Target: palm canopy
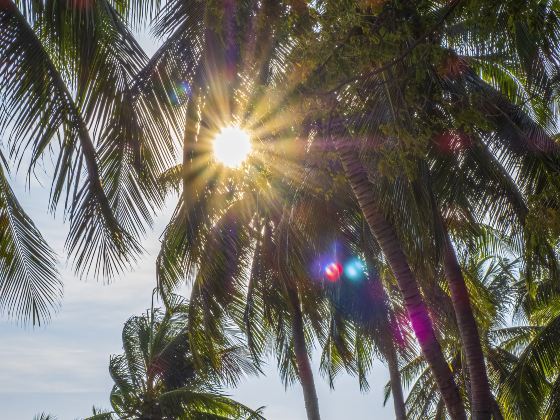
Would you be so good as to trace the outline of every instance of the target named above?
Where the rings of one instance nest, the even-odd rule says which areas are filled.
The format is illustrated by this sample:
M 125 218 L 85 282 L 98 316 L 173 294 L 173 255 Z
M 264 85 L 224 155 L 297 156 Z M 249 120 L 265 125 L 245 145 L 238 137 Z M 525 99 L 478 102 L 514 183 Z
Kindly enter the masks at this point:
M 62 207 L 71 225 L 66 247 L 74 257 L 76 272 L 109 280 L 132 262 L 141 250 L 139 242 L 146 227 L 151 225 L 153 214 L 163 202 L 156 184 L 156 176 L 173 162 L 176 147 L 173 142 L 174 113 L 166 89 L 169 82 L 163 75 L 147 80 L 149 61 L 127 26 L 134 18 L 131 2 L 20 1 L 4 1 L 0 13 L 0 96 L 2 103 L 0 122 L 2 135 L 6 137 L 8 157 L 19 164 L 29 161 L 28 176 L 33 176 L 36 166 L 52 160 L 51 210 Z M 2 309 L 18 319 L 38 322 L 48 317 L 50 309 L 60 297 L 61 287 L 56 277 L 52 254 L 28 218 L 24 215 L 4 179 L 2 190 L 6 221 L 2 244 L 6 250 L 2 262 L 3 277 L 2 286 Z
M 546 127 L 535 122 L 535 113 L 530 114 L 482 79 L 469 65 L 467 59 L 457 60 L 449 66 L 464 44 L 450 49 L 445 26 L 461 15 L 461 2 L 422 2 L 414 6 L 389 2 L 375 6 L 362 5 L 351 11 L 338 2 L 320 2 L 318 26 L 338 28 L 332 34 L 325 30 L 325 38 L 310 32 L 310 39 L 320 39 L 316 51 L 319 71 L 309 81 L 307 91 L 317 93 L 322 100 L 317 112 L 329 128 L 326 133 L 339 144 L 352 141 L 361 152 L 361 156 L 347 144 L 338 147 L 349 176 L 354 177 L 353 191 L 362 195 L 360 206 L 376 236 L 385 235 L 391 230 L 383 217 L 395 225 L 405 239 L 403 248 L 416 272 L 427 273 L 437 268 L 442 254 L 457 320 L 464 346 L 471 354 L 466 361 L 471 372 L 473 416 L 483 418 L 490 416 L 490 393 L 475 321 L 468 303 L 468 292 L 450 241 L 445 219 L 457 218 L 456 210 L 466 213 L 475 226 L 488 218 L 495 227 L 521 235 L 526 245 L 528 270 L 540 271 L 546 265 L 552 275 L 557 264 L 552 244 L 532 239 L 533 230 L 527 228 L 524 201 L 543 195 L 543 184 L 548 189 L 549 205 L 557 207 L 550 195 L 557 196 L 558 148 Z M 404 289 L 413 277 L 401 253 L 395 253 L 398 234 L 384 245 L 384 251 L 394 252 L 390 264 L 396 272 L 403 294 L 410 297 L 418 293 Z M 445 158 L 446 153 L 456 158 L 453 176 L 466 170 L 466 183 L 453 186 L 452 171 L 436 179 L 441 190 L 433 189 L 430 171 L 449 163 Z M 450 375 L 439 357 L 429 361 L 441 391 L 452 388 Z M 448 410 L 454 406 L 452 417 L 461 418 L 463 410 L 454 403 L 456 396 L 443 394 Z M 366 178 L 354 170 L 361 165 L 360 159 L 366 167 L 374 194 L 365 191 Z M 546 9 L 544 20 L 557 27 L 555 13 Z M 422 284 L 423 294 L 429 296 L 434 282 Z M 421 343 L 425 358 L 435 348 Z M 515 59 L 519 51 L 511 49 L 508 54 Z M 414 327 L 417 337 L 421 338 L 421 328 Z M 343 11 L 347 12 L 345 20 L 339 18 Z M 518 73 L 523 71 L 523 66 L 516 66 Z M 307 52 L 309 43 L 302 42 Z M 410 303 L 411 310 L 418 306 Z
M 165 94 L 165 80 L 145 81 L 141 73 L 149 61 L 111 1 L 100 1 L 83 3 L 62 1 L 34 2 L 9 2 L 0 11 L 2 79 L 2 126 L 7 133 L 10 156 L 20 161 L 25 154 L 30 160 L 29 174 L 50 151 L 54 159 L 51 204 L 53 211 L 61 200 L 71 225 L 67 248 L 75 257 L 75 266 L 78 271 L 110 278 L 129 263 L 140 250 L 138 239 L 152 219 L 153 212 L 162 202 L 154 183 L 156 175 L 172 162 L 174 150 L 169 120 L 166 113 L 172 105 Z
M 196 364 L 192 356 L 186 331 L 187 323 L 184 307 L 175 300 L 174 308 L 163 312 L 153 308 L 144 315 L 130 318 L 126 323 L 123 330 L 123 342 L 124 354 L 111 357 L 109 370 L 115 383 L 111 396 L 111 403 L 116 414 L 121 418 L 174 419 L 262 419 L 258 413 L 228 398 L 220 392 L 220 386 L 228 377 L 233 381 L 245 372 L 251 372 L 251 366 L 247 359 L 248 355 L 237 345 L 221 348 L 218 366 L 208 359 L 204 365 Z
M 409 257 L 416 258 L 416 271 L 426 265 L 419 251 L 431 248 L 432 264 L 439 264 L 438 248 L 432 242 L 441 241 L 440 213 L 448 220 L 455 216 L 457 204 L 462 205 L 474 226 L 490 214 L 493 222 L 502 229 L 511 227 L 510 220 L 522 222 L 512 226 L 519 231 L 524 222 L 525 200 L 540 190 L 538 186 L 557 170 L 555 149 L 548 133 L 531 120 L 531 115 L 508 100 L 461 61 L 438 72 L 433 69 L 443 61 L 442 57 L 453 57 L 458 53 L 450 49 L 444 34 L 440 39 L 430 31 L 447 30 L 447 19 L 464 12 L 457 1 L 443 6 L 437 2 L 423 2 L 417 10 L 387 6 L 380 11 L 348 10 L 344 4 L 322 2 L 315 4 L 318 22 L 308 34 L 318 40 L 316 67 L 302 92 L 317 91 L 317 84 L 324 91 L 325 79 L 335 87 L 328 94 L 329 101 L 319 103 L 319 114 L 334 103 L 337 114 L 341 114 L 354 136 L 369 140 L 360 143 L 363 158 L 375 180 L 371 188 L 378 188 L 383 210 L 406 239 Z M 450 163 L 455 166 L 445 167 L 448 174 L 460 169 L 468 182 L 466 186 L 445 184 L 433 193 L 429 187 L 434 171 Z M 383 30 L 395 32 L 396 42 L 383 45 L 389 58 L 401 49 L 395 60 L 387 60 L 378 46 Z M 298 62 L 309 54 L 288 41 L 285 52 L 293 52 Z M 379 51 L 380 66 L 371 70 L 372 57 L 364 52 Z M 465 107 L 477 117 L 469 120 L 475 126 L 465 128 Z M 512 179 L 512 165 L 519 165 L 521 176 Z M 457 178 L 442 176 L 433 178 L 452 181 Z M 489 181 L 490 188 L 481 189 L 481 183 Z M 433 283 L 425 283 L 423 291 L 429 291 Z M 453 159 L 447 160 L 446 152 L 453 152 Z M 399 26 L 393 25 L 395 16 L 400 19 Z M 473 150 L 467 157 L 470 161 L 466 165 L 464 155 Z M 477 141 L 479 147 L 466 147 Z M 447 143 L 438 146 L 437 138 Z M 547 263 L 554 264 L 549 257 L 544 257 Z M 541 172 L 544 167 L 544 177 L 536 178 Z M 420 27 L 407 28 L 420 22 Z

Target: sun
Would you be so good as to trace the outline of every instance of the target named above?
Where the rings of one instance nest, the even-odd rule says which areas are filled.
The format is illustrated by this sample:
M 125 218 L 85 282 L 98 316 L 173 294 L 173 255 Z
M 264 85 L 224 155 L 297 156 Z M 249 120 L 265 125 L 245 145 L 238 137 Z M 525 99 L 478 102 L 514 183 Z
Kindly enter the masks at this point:
M 251 139 L 249 133 L 237 126 L 231 126 L 225 127 L 215 136 L 213 143 L 213 151 L 215 160 L 228 167 L 232 168 L 236 168 L 240 167 L 252 151 Z

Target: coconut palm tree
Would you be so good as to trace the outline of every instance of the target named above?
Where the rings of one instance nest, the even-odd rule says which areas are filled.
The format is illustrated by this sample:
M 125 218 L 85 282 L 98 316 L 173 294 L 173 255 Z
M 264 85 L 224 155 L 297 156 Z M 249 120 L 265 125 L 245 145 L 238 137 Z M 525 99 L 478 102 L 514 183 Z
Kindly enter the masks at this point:
M 225 347 L 220 351 L 221 361 L 217 366 L 209 360 L 204 368 L 196 365 L 190 350 L 190 346 L 186 332 L 187 326 L 186 314 L 181 312 L 162 312 L 156 309 L 151 309 L 144 315 L 130 318 L 126 323 L 123 330 L 123 340 L 124 354 L 111 357 L 109 370 L 115 383 L 111 396 L 111 403 L 114 411 L 121 418 L 164 419 L 204 419 L 262 419 L 261 415 L 239 403 L 228 398 L 220 392 L 220 386 L 226 379 L 235 380 L 248 365 L 247 356 L 238 346 Z M 180 306 L 176 306 L 175 311 L 181 311 Z
M 76 271 L 84 274 L 103 275 L 107 280 L 131 263 L 141 249 L 138 241 L 162 201 L 154 182 L 160 166 L 169 167 L 173 156 L 172 131 L 174 114 L 169 112 L 172 106 L 166 93 L 164 75 L 150 81 L 140 74 L 149 61 L 126 25 L 131 3 L 106 1 L 87 2 L 12 0 L 2 3 L 0 14 L 0 94 L 2 102 L 0 121 L 9 158 L 19 163 L 29 163 L 28 176 L 32 176 L 37 165 L 46 161 L 54 162 L 47 172 L 52 175 L 50 208 L 63 207 L 71 226 L 66 247 L 74 257 Z M 38 322 L 47 317 L 49 310 L 60 299 L 61 287 L 56 277 L 52 254 L 29 219 L 23 214 L 2 174 L 3 211 L 6 215 L 1 246 L 6 249 L 2 262 L 2 309 L 15 317 Z
M 461 38 L 446 33 L 446 21 L 463 22 L 464 15 L 453 16 L 461 11 L 460 2 L 451 2 L 442 8 L 430 1 L 411 9 L 404 4 L 400 8 L 389 2 L 373 5 L 360 16 L 340 23 L 341 6 L 327 2 L 318 9 L 327 18 L 319 24 L 324 27 L 338 26 L 340 36 L 332 47 L 320 46 L 317 51 L 327 57 L 318 68 L 324 69 L 343 68 L 342 83 L 334 82 L 329 96 L 339 103 L 341 97 L 346 99 L 339 111 L 348 115 L 346 124 L 353 128 L 347 133 L 348 126 L 337 132 L 339 150 L 349 176 L 353 176 L 354 191 L 362 195 L 362 208 L 370 220 L 370 226 L 377 229 L 377 234 L 391 232 L 391 227 L 381 223 L 382 212 L 372 206 L 381 199 L 371 194 L 366 172 L 360 168 L 357 146 L 349 144 L 354 136 L 372 137 L 386 141 L 364 143 L 362 155 L 370 157 L 372 147 L 378 148 L 387 161 L 379 163 L 377 169 L 387 168 L 387 163 L 401 158 L 408 173 L 416 170 L 406 164 L 414 163 L 414 154 L 427 145 L 425 133 L 431 130 L 425 122 L 433 122 L 438 109 L 451 110 L 455 122 L 461 121 L 457 111 L 444 104 L 446 96 L 467 99 L 460 101 L 462 111 L 467 104 L 475 104 L 484 114 L 480 116 L 497 129 L 487 137 L 502 142 L 501 147 L 525 162 L 522 167 L 528 168 L 527 163 L 540 159 L 538 165 L 547 167 L 548 174 L 557 172 L 554 143 L 543 129 L 531 122 L 528 115 L 475 75 L 464 62 L 452 69 L 444 69 L 440 77 L 430 76 L 435 64 L 428 62 L 438 57 L 425 53 L 429 49 L 449 52 L 448 45 L 437 44 L 443 39 L 454 40 L 456 50 L 472 48 Z M 488 418 L 491 413 L 491 400 L 481 347 L 466 290 L 448 234 L 444 234 L 443 241 L 444 262 L 463 342 L 469 353 L 467 360 L 473 383 L 473 415 Z M 371 55 L 366 56 L 363 68 L 356 64 L 361 51 L 372 51 L 363 47 L 369 38 L 374 41 L 376 51 L 383 51 L 383 37 L 376 38 L 380 27 L 394 34 L 393 44 L 385 43 L 388 50 L 377 67 L 371 70 Z M 453 383 L 449 372 L 439 358 L 439 385 Z M 537 9 L 545 14 L 551 27 L 555 26 L 554 13 L 547 9 Z M 418 26 L 408 33 L 402 32 L 408 18 Z M 453 84 L 458 79 L 469 87 L 460 93 Z M 406 259 L 401 251 L 401 272 L 408 272 L 408 278 L 412 279 L 412 272 L 402 264 Z M 434 98 L 432 94 L 443 95 L 444 100 L 428 106 Z M 457 391 L 446 396 L 449 401 L 457 402 Z M 352 57 L 350 67 L 337 57 Z M 511 49 L 508 56 L 517 59 L 519 50 Z M 356 110 L 359 103 L 365 104 L 357 113 L 349 113 L 348 109 Z M 519 141 L 522 151 L 513 147 L 512 141 Z M 319 74 L 316 83 L 324 83 L 324 74 Z M 459 141 L 452 148 L 460 148 L 466 146 Z M 426 69 L 427 77 L 422 80 L 421 69 Z M 494 115 L 490 109 L 499 110 L 502 114 Z M 535 51 L 543 47 L 536 40 Z M 554 154 L 542 158 L 542 151 Z M 408 290 L 407 296 L 420 296 Z M 436 32 L 442 33 L 440 37 L 431 37 Z M 418 139 L 417 145 L 411 145 L 414 138 Z M 402 49 L 394 49 L 402 41 Z M 398 248 L 393 240 L 392 251 Z M 531 183 L 532 195 L 536 185 Z M 402 26 L 394 23 L 402 19 Z M 327 42 L 332 42 L 332 38 L 325 37 Z M 460 415 L 461 409 L 459 405 L 456 410 Z M 548 61 L 553 61 L 548 51 Z M 534 179 L 534 171 L 528 179 Z M 401 93 L 407 89 L 406 97 Z M 470 121 L 473 127 L 477 121 Z M 409 177 L 418 176 L 413 173 Z
M 492 229 L 488 228 L 475 242 L 475 251 L 468 244 L 472 239 L 459 243 L 461 265 L 474 303 L 474 310 L 477 322 L 481 326 L 484 355 L 487 363 L 491 387 L 493 391 L 493 419 L 531 418 L 536 415 L 543 418 L 553 418 L 557 397 L 552 391 L 552 384 L 558 373 L 558 367 L 544 348 L 553 344 L 546 336 L 552 331 L 547 328 L 554 328 L 554 317 L 546 316 L 548 325 L 540 324 L 523 311 L 528 306 L 519 301 L 527 299 L 526 290 L 527 280 L 524 276 L 523 261 L 519 253 L 520 249 L 511 238 L 506 238 Z M 403 378 L 412 385 L 407 399 L 408 415 L 412 418 L 445 418 L 443 403 L 436 390 L 436 385 L 426 364 L 421 358 L 414 358 L 402 370 Z M 446 352 L 452 361 L 454 373 L 462 387 L 462 394 L 467 395 L 471 392 L 464 360 L 463 348 L 457 344 L 457 326 L 450 325 L 444 330 L 451 336 L 443 340 Z M 538 350 L 538 362 L 534 349 L 545 342 L 545 346 Z M 515 314 L 513 322 L 507 318 Z M 489 252 L 498 253 L 493 256 Z
M 192 276 L 192 289 L 190 303 L 192 334 L 199 335 L 201 327 L 203 336 L 220 334 L 220 320 L 226 316 L 232 317 L 248 333 L 249 345 L 257 361 L 269 342 L 274 346 L 283 380 L 288 384 L 298 379 L 302 385 L 308 418 L 319 419 L 319 410 L 309 355 L 311 331 L 306 324 L 310 321 L 315 331 L 321 331 L 324 307 L 319 286 L 311 282 L 305 264 L 313 259 L 313 249 L 304 246 L 302 236 L 296 227 L 289 208 L 285 208 L 278 190 L 263 188 L 267 175 L 259 170 L 252 170 L 245 182 L 230 183 L 226 180 L 225 185 L 215 185 L 215 189 L 207 198 L 209 203 L 201 213 L 212 222 L 189 227 L 190 240 L 180 239 L 186 230 L 180 217 L 176 217 L 166 232 L 158 267 L 160 284 L 163 290 L 169 290 L 186 277 Z M 272 183 L 280 184 L 279 180 L 271 178 Z M 222 205 L 212 208 L 214 201 Z M 210 350 L 206 347 L 202 347 L 205 354 Z M 300 217 L 295 217 L 300 224 Z
M 49 414 L 43 413 L 34 416 L 34 420 L 56 420 L 56 417 L 53 416 Z
M 243 273 L 247 270 L 255 241 L 259 247 L 264 231 L 279 238 L 277 231 L 287 226 L 289 217 L 277 197 L 269 198 L 266 186 L 269 181 L 258 160 L 252 173 L 259 181 L 247 183 L 248 177 L 232 176 L 211 162 L 210 139 L 224 126 L 236 124 L 252 130 L 258 124 L 269 125 L 266 134 L 269 141 L 277 142 L 283 131 L 292 128 L 287 123 L 278 128 L 276 109 L 268 110 L 267 99 L 261 92 L 275 77 L 279 60 L 287 47 L 282 41 L 297 22 L 288 24 L 280 19 L 293 17 L 294 13 L 287 3 L 266 1 L 262 2 L 242 2 L 225 6 L 223 15 L 215 13 L 218 9 L 210 1 L 203 6 L 198 2 L 170 2 L 158 19 L 157 29 L 160 35 L 169 37 L 153 60 L 154 68 L 168 69 L 187 83 L 186 115 L 183 145 L 183 164 L 166 174 L 182 178 L 180 199 L 175 215 L 166 232 L 158 269 L 160 285 L 176 284 L 177 280 L 196 275 L 191 300 L 191 321 L 199 318 L 207 333 L 217 332 L 218 314 L 241 297 Z M 266 303 L 281 326 L 276 342 L 279 361 L 285 382 L 300 379 L 309 419 L 319 419 L 319 408 L 308 354 L 309 340 L 304 319 L 320 309 L 305 313 L 302 290 L 309 294 L 314 289 L 308 284 L 301 287 L 297 272 L 279 268 L 277 260 L 274 270 L 281 287 Z M 258 127 L 253 133 L 258 137 Z M 245 37 L 246 43 L 238 42 Z M 281 179 L 271 181 L 279 184 Z M 273 185 L 272 195 L 277 187 Z
M 514 356 L 509 358 L 507 366 L 501 373 L 501 385 L 497 393 L 497 399 L 503 410 L 504 418 L 528 418 L 536 414 L 542 418 L 551 419 L 558 415 L 558 378 L 560 367 L 556 353 L 558 316 L 557 303 L 558 298 L 556 274 L 545 268 L 539 271 L 539 277 L 526 269 L 526 265 L 533 264 L 520 257 L 514 273 L 516 284 L 512 311 L 515 324 L 524 327 L 524 333 L 500 336 L 500 345 L 503 350 L 509 352 Z M 557 235 L 552 235 L 556 242 L 553 251 L 557 257 L 559 252 Z

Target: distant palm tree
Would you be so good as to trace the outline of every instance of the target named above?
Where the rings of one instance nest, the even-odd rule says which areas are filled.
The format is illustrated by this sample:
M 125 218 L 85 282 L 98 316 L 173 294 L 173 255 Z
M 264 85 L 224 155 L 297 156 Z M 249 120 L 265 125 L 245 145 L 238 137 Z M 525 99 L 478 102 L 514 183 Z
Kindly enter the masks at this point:
M 40 413 L 42 414 L 35 415 L 33 419 L 34 420 L 57 420 L 57 418 L 56 417 L 49 414 L 44 413 Z
M 114 411 L 120 418 L 129 419 L 263 419 L 260 414 L 227 397 L 220 392 L 220 385 L 227 377 L 237 377 L 249 363 L 239 347 L 224 348 L 221 352 L 219 367 L 210 362 L 204 367 L 196 366 L 191 353 L 186 329 L 187 328 L 185 313 L 168 311 L 164 313 L 156 309 L 151 309 L 144 315 L 130 318 L 126 323 L 123 330 L 123 340 L 124 354 L 111 357 L 109 370 L 115 383 L 111 396 L 111 403 Z

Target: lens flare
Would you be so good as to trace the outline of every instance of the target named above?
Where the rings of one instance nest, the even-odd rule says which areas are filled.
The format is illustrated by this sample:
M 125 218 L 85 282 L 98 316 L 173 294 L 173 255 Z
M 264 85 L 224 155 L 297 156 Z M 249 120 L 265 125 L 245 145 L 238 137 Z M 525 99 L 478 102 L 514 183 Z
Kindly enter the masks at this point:
M 351 280 L 357 281 L 362 279 L 365 275 L 364 268 L 364 264 L 358 259 L 354 259 L 345 264 L 344 271 L 345 276 Z
M 324 271 L 325 273 L 326 278 L 330 281 L 334 282 L 339 280 L 342 274 L 342 266 L 337 262 L 331 262 L 326 266 Z
M 236 126 L 231 126 L 223 128 L 215 137 L 213 145 L 214 156 L 217 161 L 228 167 L 233 168 L 240 167 L 252 151 L 252 147 L 250 137 L 248 133 L 242 129 Z
M 168 93 L 169 94 L 169 98 L 172 104 L 177 106 L 182 104 L 186 102 L 192 95 L 192 91 L 190 86 L 188 82 L 184 81 L 175 84 Z

